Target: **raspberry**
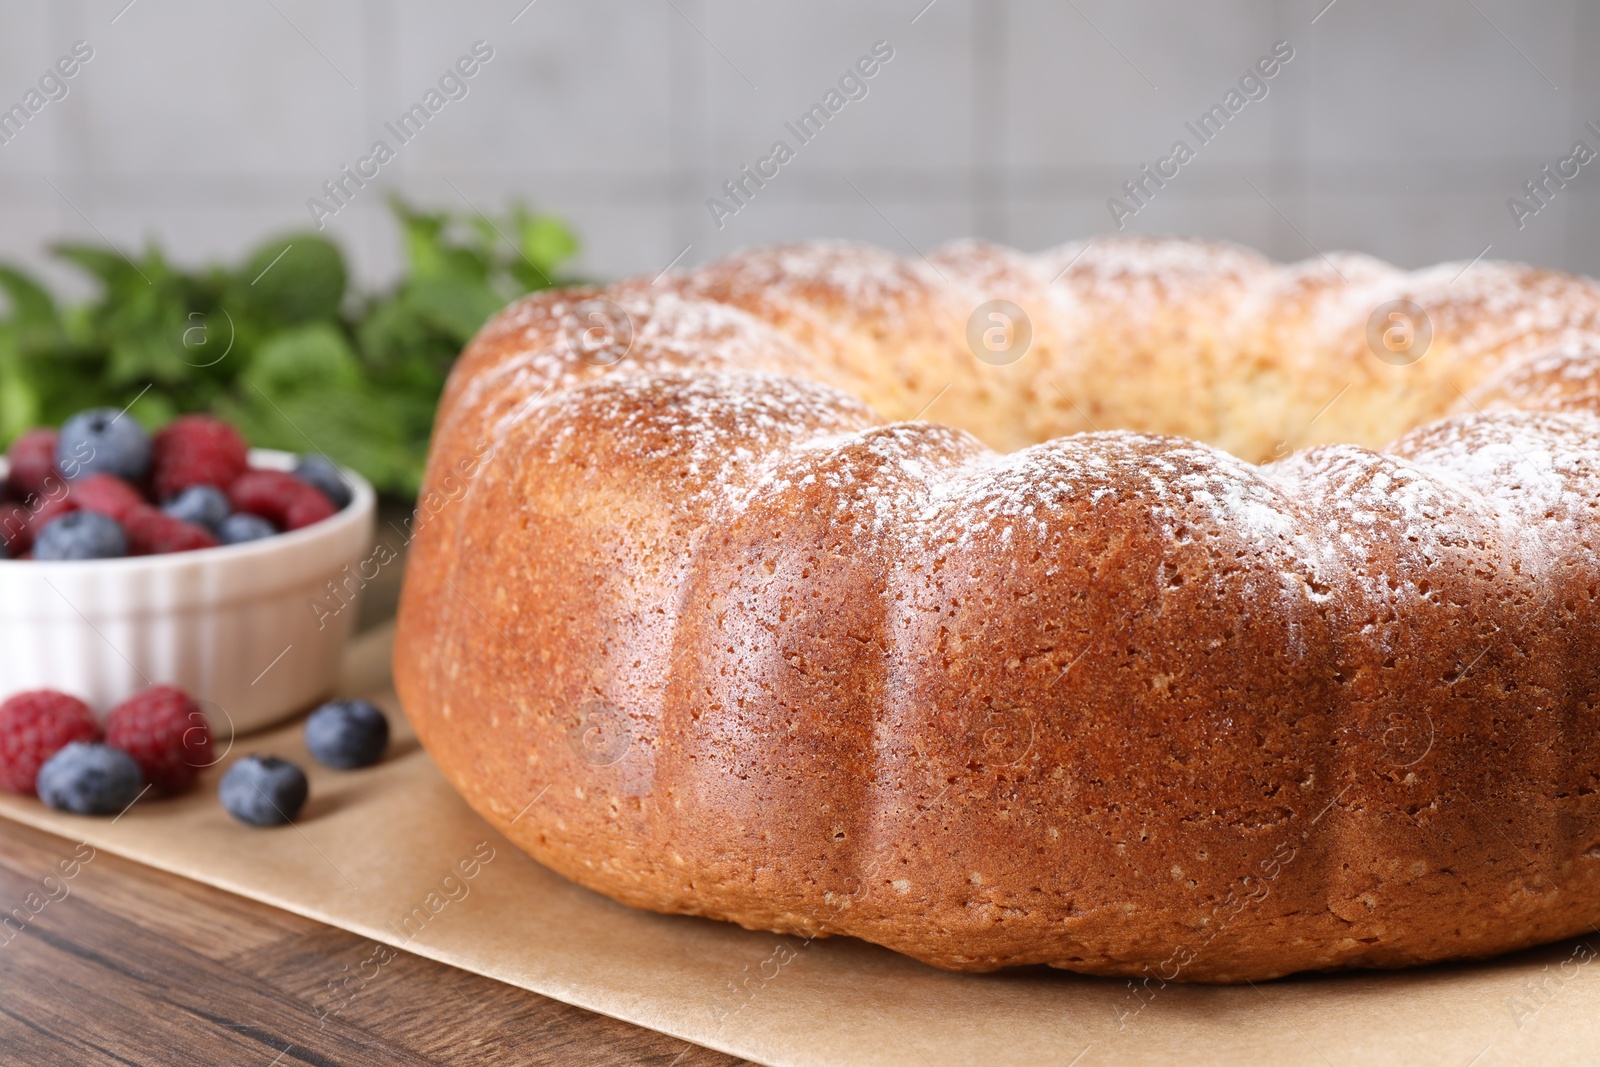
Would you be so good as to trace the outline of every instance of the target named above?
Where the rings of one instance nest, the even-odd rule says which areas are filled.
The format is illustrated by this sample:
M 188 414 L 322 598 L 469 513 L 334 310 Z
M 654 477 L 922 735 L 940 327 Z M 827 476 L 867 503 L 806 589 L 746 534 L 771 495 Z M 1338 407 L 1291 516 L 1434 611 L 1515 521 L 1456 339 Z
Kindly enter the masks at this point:
M 7 453 L 9 469 L 5 484 L 6 492 L 16 500 L 27 502 L 30 496 L 45 496 L 48 481 L 63 482 L 55 464 L 55 455 L 58 434 L 54 429 L 40 428 L 27 431 L 14 440 Z
M 283 530 L 299 529 L 333 515 L 336 509 L 322 492 L 284 471 L 250 470 L 235 480 L 228 490 L 231 503 L 236 511 L 254 514 L 267 519 Z
M 97 472 L 72 483 L 70 498 L 81 510 L 99 513 L 120 522 L 129 511 L 144 504 L 144 499 L 132 485 L 114 475 Z
M 152 486 L 155 500 L 164 502 L 184 489 L 196 485 L 210 485 L 223 490 L 248 469 L 248 445 L 237 430 L 223 421 L 204 415 L 186 415 L 175 420 L 156 434 L 153 443 L 152 466 Z
M 292 504 L 285 513 L 283 524 L 286 530 L 296 530 L 320 521 L 334 514 L 337 510 L 318 489 L 313 488 L 312 494 Z
M 23 543 L 31 520 L 30 512 L 23 505 L 12 502 L 2 502 L 0 506 L 0 558 L 18 556 L 29 547 Z
M 19 693 L 0 704 L 0 787 L 25 795 L 34 795 L 37 772 L 48 759 L 72 741 L 98 741 L 100 731 L 87 705 L 76 698 L 53 690 L 36 690 Z
M 141 503 L 127 511 L 121 521 L 128 544 L 128 554 L 132 556 L 170 553 L 217 546 L 220 541 L 203 527 L 177 519 L 156 508 Z
M 212 764 L 212 740 L 207 720 L 197 704 L 184 692 L 172 686 L 156 685 L 113 708 L 106 720 L 106 743 L 129 754 L 138 765 L 145 779 L 162 795 L 176 794 L 189 788 L 201 770 Z

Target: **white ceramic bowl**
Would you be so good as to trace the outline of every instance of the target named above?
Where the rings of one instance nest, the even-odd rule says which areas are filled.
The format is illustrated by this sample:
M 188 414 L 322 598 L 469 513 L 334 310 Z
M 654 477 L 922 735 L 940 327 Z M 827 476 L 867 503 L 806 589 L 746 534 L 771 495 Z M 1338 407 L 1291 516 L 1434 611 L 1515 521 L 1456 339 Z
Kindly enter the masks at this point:
M 355 499 L 331 518 L 296 531 L 242 544 L 161 555 L 85 561 L 0 560 L 0 699 L 20 690 L 54 688 L 82 698 L 100 715 L 147 685 L 164 683 L 179 686 L 198 700 L 223 738 L 266 726 L 308 706 L 332 691 L 337 683 L 344 646 L 355 621 L 360 568 L 373 539 L 375 492 L 361 476 L 345 469 Z M 251 450 L 252 466 L 288 470 L 296 457 L 283 451 Z

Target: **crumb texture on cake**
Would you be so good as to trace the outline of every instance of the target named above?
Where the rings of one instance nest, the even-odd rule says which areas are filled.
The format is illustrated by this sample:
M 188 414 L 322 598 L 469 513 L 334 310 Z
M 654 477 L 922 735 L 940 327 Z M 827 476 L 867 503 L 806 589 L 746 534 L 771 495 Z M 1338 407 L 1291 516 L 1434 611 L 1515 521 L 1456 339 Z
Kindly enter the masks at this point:
M 1396 966 L 1493 954 L 1593 930 L 1600 908 L 1600 283 L 1510 263 L 1447 264 L 1412 272 L 1346 253 L 1286 266 L 1214 241 L 1102 237 L 1033 254 L 967 241 L 911 258 L 839 241 L 753 249 L 687 272 L 519 299 L 488 324 L 461 357 L 441 402 L 401 606 L 394 674 L 408 716 L 444 774 L 486 820 L 545 865 L 625 904 L 804 936 L 855 935 L 944 968 L 979 971 L 1026 963 L 1167 981 L 1245 981 L 1311 969 Z M 1022 358 L 997 366 L 969 348 L 969 318 L 993 299 L 1024 309 L 1032 338 Z M 1426 354 L 1402 366 L 1376 357 L 1368 335 L 1375 309 L 1397 299 L 1426 310 Z M 581 358 L 595 321 L 627 344 L 621 361 Z

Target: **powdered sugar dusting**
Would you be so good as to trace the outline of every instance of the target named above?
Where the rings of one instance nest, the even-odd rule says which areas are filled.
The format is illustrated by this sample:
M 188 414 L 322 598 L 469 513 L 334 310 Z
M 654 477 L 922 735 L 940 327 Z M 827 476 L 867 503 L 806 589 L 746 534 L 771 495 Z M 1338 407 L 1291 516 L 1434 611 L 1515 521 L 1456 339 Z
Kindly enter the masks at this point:
M 491 353 L 461 387 L 456 412 L 477 412 L 500 441 L 532 420 L 554 429 L 548 448 L 557 451 L 604 432 L 620 461 L 673 460 L 687 479 L 681 505 L 712 525 L 775 495 L 803 489 L 860 535 L 894 542 L 908 559 L 951 548 L 1005 551 L 1070 535 L 1074 515 L 1138 516 L 1177 542 L 1199 525 L 1276 561 L 1255 569 L 1290 594 L 1317 600 L 1374 537 L 1404 542 L 1402 557 L 1425 562 L 1494 528 L 1533 559 L 1561 552 L 1574 522 L 1592 522 L 1600 490 L 1596 419 L 1588 414 L 1473 413 L 1429 425 L 1401 440 L 1391 456 L 1352 446 L 1326 446 L 1262 468 L 1195 441 L 1127 432 L 1083 434 L 997 455 L 958 430 L 921 424 L 889 424 L 848 395 L 814 382 L 819 360 L 774 319 L 798 314 L 832 330 L 840 309 L 867 308 L 891 330 L 881 343 L 893 346 L 895 321 L 959 291 L 968 294 L 1002 282 L 1041 287 L 1056 282 L 1084 307 L 1112 293 L 1120 307 L 1166 308 L 1184 302 L 1213 317 L 1219 291 L 1259 314 L 1262 293 L 1293 301 L 1302 290 L 1315 320 L 1345 330 L 1378 296 L 1415 298 L 1457 350 L 1479 350 L 1487 361 L 1522 352 L 1521 371 L 1540 380 L 1577 384 L 1540 393 L 1556 406 L 1600 374 L 1600 290 L 1593 282 L 1512 265 L 1443 266 L 1406 274 L 1366 257 L 1339 255 L 1279 269 L 1250 251 L 1226 244 L 1118 237 L 1067 245 L 1032 256 L 973 241 L 945 247 L 928 262 L 837 241 L 754 250 L 655 286 L 631 281 L 601 293 L 624 311 L 633 327 L 633 346 L 623 363 L 599 369 L 577 359 L 562 323 L 590 292 L 539 294 L 507 309 L 484 333 Z
M 1244 247 L 1221 241 L 1177 240 L 1138 236 L 1113 236 L 1069 243 L 1037 253 L 1036 259 L 1047 278 L 1071 279 L 1072 285 L 1103 286 L 1137 286 L 1152 292 L 1202 291 L 1215 288 L 1222 280 L 1249 280 L 1269 273 L 1274 267 L 1271 261 Z
M 1590 338 L 1576 338 L 1511 363 L 1500 373 L 1490 378 L 1471 393 L 1463 406 L 1476 409 L 1502 408 L 1556 411 L 1587 411 L 1600 413 L 1600 336 Z
M 1600 419 L 1587 414 L 1559 414 L 1528 412 L 1501 412 L 1489 415 L 1458 416 L 1423 427 L 1396 442 L 1395 451 L 1442 482 L 1482 496 L 1514 523 L 1531 552 L 1547 563 L 1572 546 L 1574 526 L 1592 524 L 1600 507 Z
M 1443 481 L 1424 468 L 1389 455 L 1351 445 L 1320 446 L 1271 466 L 1279 480 L 1292 493 L 1307 503 L 1307 532 L 1321 543 L 1329 560 L 1341 559 L 1349 588 L 1367 602 L 1390 599 L 1396 590 L 1409 588 L 1450 550 L 1482 541 L 1484 528 L 1504 530 L 1508 524 L 1495 505 L 1473 489 Z
M 902 258 L 872 246 L 844 241 L 818 241 L 801 244 L 746 249 L 679 280 L 688 292 L 719 297 L 742 296 L 788 304 L 799 312 L 814 304 L 855 306 L 876 311 L 926 303 L 931 288 L 936 289 L 944 278 L 920 257 Z
M 868 425 L 874 420 L 870 410 L 834 388 L 785 376 L 753 373 L 710 373 L 621 376 L 557 394 L 527 410 L 523 417 L 553 428 L 545 449 L 551 459 L 576 445 L 602 438 L 609 443 L 608 458 L 618 464 L 658 461 L 668 463 L 682 480 L 680 503 L 695 510 L 728 506 L 743 496 L 745 483 L 797 444 Z
M 625 357 L 612 365 L 594 365 L 584 362 L 571 338 L 578 327 L 574 315 L 595 296 L 588 293 L 541 293 L 512 305 L 484 331 L 507 354 L 466 381 L 461 404 L 467 411 L 482 405 L 490 410 L 493 439 L 499 440 L 526 412 L 521 410 L 543 394 L 554 394 L 607 376 L 628 377 L 670 368 L 715 372 L 731 370 L 777 373 L 804 380 L 807 355 L 789 337 L 738 308 L 712 301 L 685 299 L 671 292 L 650 293 L 621 290 L 608 299 L 632 338 Z

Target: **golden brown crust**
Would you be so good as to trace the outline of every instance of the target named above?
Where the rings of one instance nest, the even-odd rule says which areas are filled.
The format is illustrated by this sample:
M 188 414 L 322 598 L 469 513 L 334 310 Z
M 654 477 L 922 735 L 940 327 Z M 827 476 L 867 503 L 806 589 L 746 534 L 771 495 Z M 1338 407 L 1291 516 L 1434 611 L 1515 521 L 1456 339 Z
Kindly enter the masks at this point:
M 1240 981 L 1317 968 L 1402 965 L 1500 952 L 1577 933 L 1600 921 L 1600 554 L 1600 302 L 1594 282 L 1502 264 L 1450 265 L 1411 274 L 1348 255 L 1281 268 L 1229 245 L 1099 239 L 1032 257 L 969 242 L 911 261 L 837 244 L 756 250 L 677 278 L 526 298 L 489 325 L 463 356 L 441 406 L 396 639 L 396 683 L 420 738 L 476 810 L 545 865 L 628 904 L 792 933 L 857 935 L 942 967 L 975 971 L 1031 963 L 1162 981 Z M 978 362 L 964 340 L 971 309 L 1001 297 L 1025 308 L 1037 346 L 1009 367 Z M 1434 347 L 1406 367 L 1375 359 L 1365 332 L 1374 308 L 1396 298 L 1427 309 Z M 633 347 L 621 363 L 587 364 L 570 342 L 572 309 L 597 298 L 623 310 Z M 938 395 L 927 422 L 897 423 Z M 1225 442 L 1259 467 L 1187 436 Z

